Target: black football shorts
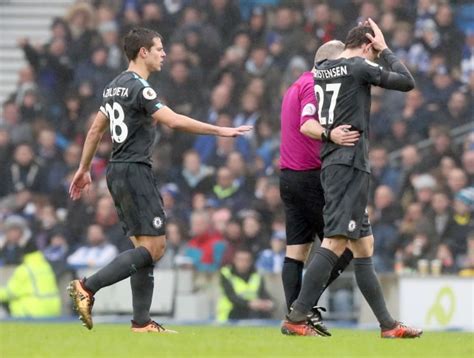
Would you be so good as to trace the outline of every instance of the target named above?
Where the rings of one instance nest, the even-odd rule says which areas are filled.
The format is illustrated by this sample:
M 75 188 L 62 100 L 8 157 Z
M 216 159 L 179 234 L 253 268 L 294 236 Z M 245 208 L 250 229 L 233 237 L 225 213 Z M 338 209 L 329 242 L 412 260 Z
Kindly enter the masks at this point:
M 165 234 L 166 217 L 163 207 L 163 201 L 158 189 L 158 183 L 152 171 L 151 167 L 145 164 L 138 163 L 116 162 L 109 162 L 106 175 L 107 185 L 115 204 L 116 209 L 124 231 L 127 236 L 160 236 Z
M 309 243 L 313 242 L 317 234 L 322 241 L 324 224 L 323 219 L 324 196 L 320 179 L 320 170 L 295 171 L 291 170 L 282 170 L 280 177 L 280 195 L 283 201 L 286 220 L 286 231 L 287 245 L 296 245 Z
M 325 198 L 324 215 L 325 226 L 324 231 L 325 237 L 344 236 L 350 239 L 357 239 L 372 235 L 372 231 L 368 216 L 367 208 L 370 178 L 370 174 L 350 166 L 338 164 L 326 166 L 322 171 L 321 178 Z

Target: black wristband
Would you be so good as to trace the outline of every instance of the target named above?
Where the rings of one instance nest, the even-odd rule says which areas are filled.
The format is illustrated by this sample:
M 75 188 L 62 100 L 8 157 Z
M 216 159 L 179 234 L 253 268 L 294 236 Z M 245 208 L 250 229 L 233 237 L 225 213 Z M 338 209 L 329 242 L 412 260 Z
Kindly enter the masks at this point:
M 330 142 L 331 140 L 331 133 L 330 135 L 331 131 L 332 130 L 330 130 L 326 128 L 321 134 L 321 141 L 324 142 Z

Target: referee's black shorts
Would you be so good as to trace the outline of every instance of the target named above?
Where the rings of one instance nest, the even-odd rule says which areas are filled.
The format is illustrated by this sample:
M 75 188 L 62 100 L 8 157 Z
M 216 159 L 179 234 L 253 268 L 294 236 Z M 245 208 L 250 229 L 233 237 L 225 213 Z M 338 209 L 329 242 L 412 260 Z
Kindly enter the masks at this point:
M 324 222 L 323 219 L 324 195 L 320 178 L 320 170 L 293 171 L 293 170 L 285 169 L 281 171 L 280 182 L 280 194 L 283 202 L 286 219 L 286 229 L 287 245 L 296 245 L 309 243 L 313 242 L 317 234 L 322 241 L 323 237 Z
M 325 237 L 344 236 L 350 239 L 357 239 L 372 235 L 372 231 L 368 216 L 367 207 L 369 190 L 370 174 L 347 165 L 335 164 L 322 168 L 321 179 L 325 197 L 324 218 L 325 226 L 324 231 Z
M 114 162 L 109 162 L 107 169 L 106 178 L 108 188 L 112 196 L 123 230 L 127 236 L 160 236 L 165 234 L 165 228 L 166 218 L 163 206 L 162 198 L 158 189 L 158 184 L 150 166 L 140 163 Z

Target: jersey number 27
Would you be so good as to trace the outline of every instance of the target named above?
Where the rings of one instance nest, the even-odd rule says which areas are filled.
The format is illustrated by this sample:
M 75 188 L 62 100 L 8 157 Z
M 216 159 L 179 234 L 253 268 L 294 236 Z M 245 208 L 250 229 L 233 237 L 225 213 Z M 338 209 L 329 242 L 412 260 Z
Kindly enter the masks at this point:
M 336 105 L 339 92 L 341 85 L 340 83 L 329 83 L 325 85 L 325 90 L 318 84 L 315 85 L 315 91 L 317 95 L 318 103 L 318 111 L 319 121 L 321 125 L 331 125 L 334 120 L 334 112 Z M 325 100 L 325 92 L 332 92 L 331 98 L 330 100 L 329 109 L 324 108 L 325 103 L 324 98 Z M 323 109 L 325 113 L 328 113 L 328 118 L 322 115 Z
M 114 102 L 112 106 L 108 103 L 104 106 L 108 115 L 110 123 L 110 129 L 112 140 L 117 143 L 121 143 L 125 141 L 128 135 L 128 128 L 124 121 L 125 115 L 122 107 L 118 102 Z

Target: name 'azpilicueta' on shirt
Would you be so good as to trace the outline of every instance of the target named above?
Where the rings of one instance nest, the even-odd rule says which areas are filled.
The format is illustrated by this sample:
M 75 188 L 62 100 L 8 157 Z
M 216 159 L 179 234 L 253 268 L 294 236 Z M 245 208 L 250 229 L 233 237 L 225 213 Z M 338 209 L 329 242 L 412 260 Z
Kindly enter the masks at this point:
M 124 87 L 115 87 L 113 88 L 108 88 L 103 91 L 103 97 L 105 98 L 113 96 L 128 97 L 128 88 Z

